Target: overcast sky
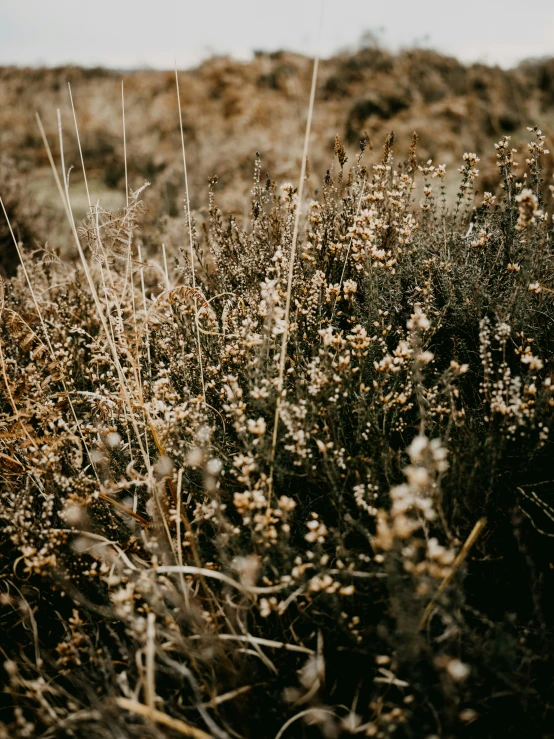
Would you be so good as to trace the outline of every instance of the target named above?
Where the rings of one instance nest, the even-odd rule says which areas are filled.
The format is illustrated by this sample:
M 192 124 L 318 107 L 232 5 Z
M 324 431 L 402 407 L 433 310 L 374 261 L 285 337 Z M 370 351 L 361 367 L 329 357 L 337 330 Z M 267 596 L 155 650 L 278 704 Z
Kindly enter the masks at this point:
M 477 60 L 509 66 L 526 57 L 554 55 L 554 0 L 534 0 L 528 4 L 515 0 L 273 0 L 113 0 L 0 0 L 0 65 L 53 65 L 69 63 L 127 68 L 142 67 L 173 68 L 175 54 L 180 67 L 191 66 L 212 53 L 227 53 L 239 58 L 249 58 L 254 49 L 273 50 L 284 48 L 311 54 L 316 50 L 322 1 L 324 8 L 320 45 L 322 55 L 356 44 L 365 31 L 379 31 L 383 44 L 392 49 L 415 45 L 429 47 L 457 56 L 465 61 Z

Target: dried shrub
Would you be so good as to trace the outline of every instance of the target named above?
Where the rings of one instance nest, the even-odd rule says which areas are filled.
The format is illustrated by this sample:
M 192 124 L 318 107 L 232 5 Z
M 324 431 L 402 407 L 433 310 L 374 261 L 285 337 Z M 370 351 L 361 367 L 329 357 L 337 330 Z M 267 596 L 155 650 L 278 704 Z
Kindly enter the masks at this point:
M 261 177 L 261 160 L 257 158 L 249 215 L 242 223 L 217 208 L 217 180 L 211 180 L 206 219 L 185 224 L 193 240 L 194 266 L 187 248 L 145 259 L 137 234 L 140 192 L 120 214 L 92 211 L 80 232 L 92 283 L 88 288 L 81 269 L 47 254 L 11 280 L 1 298 L 0 336 L 3 393 L 0 397 L 2 572 L 5 677 L 4 736 L 283 736 L 455 736 L 544 735 L 551 723 L 552 576 L 547 543 L 554 532 L 551 479 L 553 269 L 551 195 L 542 182 L 543 134 L 534 128 L 525 166 L 517 168 L 507 136 L 496 147 L 502 187 L 474 200 L 479 158 L 465 153 L 454 208 L 447 207 L 445 166 L 416 162 L 416 136 L 406 162 L 395 162 L 391 135 L 378 162 L 365 163 L 362 150 L 350 165 L 337 137 L 334 160 L 318 193 L 306 202 L 286 315 L 289 264 L 298 196 L 295 186 Z M 285 381 L 281 392 L 279 366 L 286 327 Z

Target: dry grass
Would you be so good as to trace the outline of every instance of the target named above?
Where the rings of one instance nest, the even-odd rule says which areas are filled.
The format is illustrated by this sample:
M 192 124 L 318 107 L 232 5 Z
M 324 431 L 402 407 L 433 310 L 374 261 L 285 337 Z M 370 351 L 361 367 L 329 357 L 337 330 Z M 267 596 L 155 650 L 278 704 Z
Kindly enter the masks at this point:
M 346 54 L 320 62 L 310 164 L 315 175 L 323 178 L 335 135 L 339 133 L 351 158 L 355 155 L 359 139 L 368 136 L 378 147 L 390 129 L 395 131 L 399 147 L 407 150 L 413 129 L 419 130 L 419 157 L 455 165 L 459 151 L 475 151 L 482 156 L 482 189 L 489 190 L 498 183 L 491 143 L 507 133 L 518 144 L 525 141 L 525 128 L 532 120 L 547 132 L 554 126 L 554 68 L 549 60 L 506 71 L 481 65 L 464 66 L 456 60 L 418 49 L 396 56 L 378 49 L 365 49 L 355 54 Z M 262 154 L 262 168 L 278 180 L 296 180 L 301 163 L 304 113 L 311 83 L 311 61 L 295 54 L 261 54 L 251 63 L 236 62 L 216 57 L 180 77 L 184 94 L 183 121 L 188 144 L 192 210 L 206 209 L 202 195 L 207 178 L 218 175 L 221 206 L 243 221 L 251 183 L 251 162 L 256 150 Z M 73 68 L 38 70 L 5 68 L 0 71 L 0 148 L 15 157 L 26 187 L 42 205 L 42 211 L 59 211 L 58 199 L 52 191 L 47 159 L 34 123 L 34 111 L 38 110 L 52 139 L 56 128 L 55 110 L 60 107 L 66 126 L 66 160 L 75 167 L 71 175 L 73 202 L 78 219 L 87 212 L 87 199 L 75 137 L 69 126 L 72 116 L 66 82 L 71 82 L 75 104 L 83 130 L 83 147 L 93 203 L 101 196 L 105 206 L 115 209 L 125 204 L 125 163 L 121 125 L 121 73 Z M 164 215 L 178 219 L 183 207 L 182 171 L 177 154 L 180 148 L 179 120 L 175 115 L 174 73 L 141 71 L 124 75 L 129 162 L 128 177 L 132 188 L 140 187 L 145 179 L 153 183 L 148 195 L 149 221 Z M 48 231 L 49 241 L 60 241 L 60 231 Z M 159 240 L 158 227 L 152 233 Z
M 167 157 L 157 185 L 170 172 L 186 205 L 179 221 L 144 220 L 143 191 L 129 192 L 118 211 L 96 203 L 88 140 L 97 125 L 112 126 L 98 89 L 115 84 L 112 74 L 91 73 L 96 93 L 84 103 L 85 72 L 72 71 L 76 118 L 66 106 L 60 117 L 78 126 L 92 203 L 80 227 L 74 220 L 73 173 L 68 183 L 65 168 L 80 158 L 69 125 L 58 127 L 64 177 L 60 178 L 44 128 L 39 126 L 66 221 L 57 246 L 77 262 L 44 245 L 36 254 L 7 229 L 21 265 L 12 280 L 0 282 L 0 586 L 4 691 L 0 698 L 0 737 L 294 737 L 544 736 L 552 721 L 552 569 L 549 543 L 554 532 L 551 477 L 553 268 L 552 193 L 544 135 L 535 127 L 517 158 L 504 135 L 492 150 L 498 185 L 482 193 L 483 164 L 455 133 L 461 164 L 457 173 L 421 157 L 415 136 L 404 160 L 395 156 L 395 136 L 387 135 L 383 151 L 344 145 L 334 136 L 326 175 L 326 125 L 371 73 L 382 96 L 386 74 L 417 76 L 418 62 L 431 72 L 402 94 L 411 107 L 396 110 L 395 129 L 421 106 L 442 132 L 439 106 L 456 94 L 468 104 L 484 87 L 466 87 L 479 71 L 493 88 L 534 78 L 536 66 L 513 71 L 465 69 L 450 60 L 415 52 L 397 58 L 368 50 L 324 63 L 316 99 L 309 179 L 304 155 L 289 148 L 283 170 L 301 170 L 300 188 L 262 175 L 261 158 L 253 158 L 254 182 L 241 175 L 241 149 L 216 148 L 217 134 L 258 103 L 281 116 L 267 124 L 262 136 L 280 146 L 293 115 L 277 103 L 306 91 L 307 61 L 297 57 L 259 57 L 250 67 L 217 60 L 177 79 L 188 91 L 181 132 L 174 77 L 142 73 L 125 78 L 125 129 L 130 187 L 141 168 L 133 154 L 138 98 L 153 88 L 152 120 L 141 119 L 141 149 L 160 120 L 150 156 Z M 196 186 L 213 164 L 229 169 L 235 155 L 236 191 L 211 179 L 207 195 Z M 201 100 L 211 124 L 187 120 Z M 3 82 L 12 95 L 18 73 L 10 71 Z M 123 152 L 122 109 L 117 110 L 118 138 Z M 14 203 L 1 193 L 9 221 Z M 449 86 L 441 98 L 441 73 Z

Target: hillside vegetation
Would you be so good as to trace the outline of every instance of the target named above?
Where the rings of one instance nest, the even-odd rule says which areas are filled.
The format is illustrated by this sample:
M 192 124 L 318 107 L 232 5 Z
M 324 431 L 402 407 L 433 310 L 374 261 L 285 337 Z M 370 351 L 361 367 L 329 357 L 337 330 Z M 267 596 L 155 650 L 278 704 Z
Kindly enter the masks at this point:
M 311 65 L 299 56 L 260 56 L 249 66 L 216 59 L 181 77 L 191 201 L 186 201 L 173 75 L 143 72 L 125 77 L 130 189 L 126 199 L 120 147 L 119 76 L 105 71 L 5 71 L 2 85 L 13 121 L 1 129 L 13 159 L 0 178 L 2 201 L 26 243 L 5 232 L 17 269 L 0 282 L 0 648 L 1 653 L 0 734 L 1 739 L 275 737 L 548 737 L 554 722 L 553 559 L 554 514 L 553 457 L 554 190 L 547 139 L 537 126 L 525 128 L 527 116 L 548 120 L 548 62 L 509 71 L 463 66 L 425 51 L 394 57 L 374 49 L 324 62 L 318 89 L 306 178 L 298 180 Z M 63 101 L 64 165 L 78 165 L 63 79 L 71 76 L 91 191 L 117 187 L 121 201 L 79 202 L 80 175 L 72 171 L 67 188 L 40 178 L 49 156 L 22 101 L 33 99 L 41 110 Z M 175 213 L 165 211 L 163 191 L 173 182 Z M 27 195 L 34 175 L 42 206 Z M 458 129 L 443 111 L 459 108 Z M 84 210 L 75 225 L 69 205 Z M 380 99 L 380 114 L 366 105 Z M 103 135 L 113 144 L 100 153 Z M 139 189 L 146 174 L 153 186 Z
M 100 197 L 106 207 L 117 208 L 124 204 L 125 181 L 120 86 L 124 79 L 129 177 L 130 187 L 137 188 L 149 180 L 145 226 L 164 217 L 170 221 L 154 228 L 155 241 L 179 241 L 170 223 L 182 213 L 184 195 L 174 72 L 142 71 L 122 74 L 111 70 L 66 68 L 53 69 L 0 68 L 0 173 L 20 174 L 27 199 L 39 204 L 43 223 L 32 213 L 33 230 L 41 241 L 63 242 L 63 232 L 58 228 L 60 207 L 34 116 L 39 111 L 58 157 L 56 108 L 62 112 L 67 166 L 71 166 L 72 203 L 78 218 L 86 213 L 87 203 L 67 86 L 70 81 L 81 130 L 82 145 L 93 203 Z M 355 156 L 360 138 L 379 148 L 387 133 L 395 131 L 397 145 L 407 151 L 414 129 L 419 133 L 419 159 L 454 165 L 463 151 L 476 152 L 481 158 L 480 190 L 493 190 L 498 180 L 492 145 L 502 134 L 510 135 L 517 145 L 525 140 L 526 126 L 538 124 L 547 135 L 554 127 L 554 60 L 530 62 L 508 71 L 477 64 L 469 66 L 431 51 L 413 49 L 396 56 L 379 48 L 368 48 L 320 62 L 310 161 L 317 188 L 329 164 L 336 134 L 340 135 L 349 156 Z M 255 152 L 262 156 L 262 170 L 278 182 L 298 177 L 306 108 L 312 65 L 308 58 L 284 52 L 260 54 L 248 64 L 217 57 L 182 75 L 182 104 L 189 163 L 192 210 L 205 212 L 207 179 L 217 174 L 220 205 L 243 221 L 246 212 Z M 550 156 L 544 164 L 548 176 L 553 170 Z M 0 225 L 0 241 L 5 244 L 4 226 Z M 19 218 L 24 232 L 31 230 Z M 447 193 L 454 196 L 454 182 Z

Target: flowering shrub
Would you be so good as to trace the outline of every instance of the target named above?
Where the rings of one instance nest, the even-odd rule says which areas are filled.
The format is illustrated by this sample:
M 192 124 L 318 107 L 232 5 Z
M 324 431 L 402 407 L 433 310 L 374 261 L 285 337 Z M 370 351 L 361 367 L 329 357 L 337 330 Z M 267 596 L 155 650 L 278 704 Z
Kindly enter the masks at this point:
M 301 204 L 295 187 L 264 179 L 257 159 L 249 220 L 243 226 L 217 209 L 217 180 L 211 179 L 206 222 L 187 221 L 192 247 L 169 260 L 138 239 L 142 192 L 132 193 L 125 211 L 110 214 L 94 206 L 77 235 L 86 254 L 82 267 L 62 262 L 46 248 L 34 261 L 25 250 L 17 276 L 3 285 L 0 304 L 2 593 L 6 692 L 1 737 L 261 736 L 455 736 L 542 735 L 553 716 L 547 696 L 552 658 L 549 556 L 545 544 L 554 532 L 549 462 L 552 415 L 553 227 L 541 174 L 544 136 L 534 129 L 525 175 L 519 172 L 507 136 L 496 146 L 502 189 L 474 202 L 478 157 L 465 153 L 458 196 L 452 209 L 447 205 L 444 165 L 417 164 L 415 136 L 406 162 L 395 162 L 391 135 L 379 163 L 364 164 L 364 145 L 350 170 L 340 140 L 321 190 Z M 293 265 L 290 258 L 298 207 L 305 211 Z

